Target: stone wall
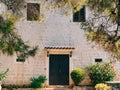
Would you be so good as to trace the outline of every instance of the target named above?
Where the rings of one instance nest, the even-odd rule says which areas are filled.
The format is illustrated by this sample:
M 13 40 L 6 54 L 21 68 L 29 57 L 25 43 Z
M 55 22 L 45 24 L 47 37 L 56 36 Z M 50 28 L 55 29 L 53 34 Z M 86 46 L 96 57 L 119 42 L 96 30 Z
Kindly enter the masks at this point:
M 104 62 L 105 61 L 109 61 L 110 59 L 108 53 L 104 52 L 101 48 L 93 48 L 91 44 L 88 42 L 87 41 L 85 37 L 84 31 L 80 29 L 80 23 L 76 23 L 72 21 L 72 10 L 69 15 L 65 16 L 67 15 L 61 13 L 62 9 L 50 10 L 45 10 L 44 13 L 42 9 L 40 13 L 41 13 L 46 16 L 46 18 L 43 22 L 35 21 L 27 21 L 26 16 L 26 7 L 23 11 L 23 15 L 24 15 L 16 24 L 16 30 L 21 37 L 22 37 L 24 41 L 29 41 L 28 43 L 32 46 L 38 45 L 39 46 L 39 50 L 36 55 L 35 57 L 29 57 L 24 63 L 22 62 L 17 62 L 16 59 L 17 59 L 16 55 L 10 56 L 12 57 L 5 55 L 1 54 L 0 58 L 1 68 L 0 67 L 1 70 L 5 70 L 6 68 L 10 68 L 10 71 L 6 79 L 3 83 L 6 84 L 14 84 L 18 85 L 29 84 L 30 82 L 30 78 L 34 76 L 35 77 L 41 75 L 46 75 L 47 79 L 48 78 L 47 82 L 45 83 L 49 84 L 48 80 L 49 80 L 49 57 L 47 57 L 47 53 L 44 47 L 69 47 L 74 47 L 75 49 L 72 54 L 72 57 L 70 57 L 70 71 L 74 68 L 78 67 L 80 68 L 84 68 L 88 65 L 92 63 L 95 63 L 95 58 L 102 58 Z M 88 17 L 90 12 L 87 7 L 86 13 L 87 19 Z M 26 0 L 26 2 L 36 2 L 39 0 Z M 43 6 L 44 7 L 41 2 L 41 10 Z M 72 82 L 70 79 L 70 84 L 72 84 Z M 83 83 L 85 84 L 87 81 Z

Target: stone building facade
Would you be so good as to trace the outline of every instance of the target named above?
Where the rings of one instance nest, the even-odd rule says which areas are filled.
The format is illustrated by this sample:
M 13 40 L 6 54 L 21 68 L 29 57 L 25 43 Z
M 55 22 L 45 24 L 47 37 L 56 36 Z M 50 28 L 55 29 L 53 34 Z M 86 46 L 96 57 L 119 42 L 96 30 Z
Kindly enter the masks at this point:
M 26 4 L 25 2 L 26 7 L 22 10 L 23 14 L 23 16 L 16 24 L 16 30 L 18 34 L 22 37 L 24 41 L 28 41 L 28 42 L 31 46 L 35 46 L 38 45 L 39 49 L 35 57 L 30 57 L 24 62 L 20 62 L 15 60 L 17 59 L 16 55 L 10 56 L 8 56 L 1 54 L 0 59 L 1 66 L 0 70 L 4 70 L 7 68 L 11 69 L 7 77 L 4 82 L 4 84 L 9 84 L 18 85 L 29 84 L 30 82 L 30 78 L 32 77 L 36 77 L 40 75 L 45 75 L 47 78 L 46 85 L 65 85 L 70 85 L 73 83 L 70 77 L 70 72 L 75 68 L 83 68 L 83 69 L 87 66 L 92 63 L 96 63 L 95 60 L 101 58 L 103 62 L 104 61 L 109 61 L 110 59 L 109 54 L 101 49 L 99 48 L 93 48 L 91 44 L 89 43 L 85 37 L 85 35 L 84 31 L 80 29 L 80 22 L 74 22 L 73 19 L 73 15 L 72 10 L 70 11 L 68 15 L 62 13 L 62 8 L 53 9 L 53 10 L 44 9 L 44 5 L 48 5 L 46 4 L 41 1 L 35 0 L 26 0 Z M 46 16 L 45 17 L 44 21 L 28 21 L 27 18 L 27 4 L 30 3 L 35 3 L 40 4 L 40 15 L 44 14 Z M 62 73 L 61 75 L 54 76 L 55 73 L 59 71 L 59 72 L 63 72 L 62 71 L 60 71 L 65 69 L 67 72 L 66 76 L 63 77 L 68 78 L 66 83 L 63 79 L 62 79 L 64 83 L 59 82 L 59 79 L 55 79 L 58 81 L 53 82 L 51 78 L 63 78 Z M 85 15 L 86 19 L 89 18 L 90 14 L 91 14 L 88 8 L 86 7 L 85 11 Z M 83 84 L 87 84 L 89 83 L 88 79 L 87 81 L 83 82 Z M 56 66 L 59 66 L 63 68 L 64 69 L 61 69 Z M 58 62 L 54 60 L 54 59 L 58 59 Z M 64 59 L 68 61 L 64 62 Z M 56 72 L 53 70 L 55 68 Z M 52 58 L 54 62 L 52 62 Z M 61 62 L 61 66 L 60 65 Z

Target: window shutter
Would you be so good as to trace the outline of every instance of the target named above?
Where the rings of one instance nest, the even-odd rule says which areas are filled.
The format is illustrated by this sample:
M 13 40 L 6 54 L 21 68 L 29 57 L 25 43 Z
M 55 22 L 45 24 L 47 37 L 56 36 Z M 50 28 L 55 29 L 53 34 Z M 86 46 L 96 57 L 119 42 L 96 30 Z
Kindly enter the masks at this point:
M 40 4 L 36 3 L 28 3 L 27 6 L 27 20 L 32 21 L 32 20 L 35 21 L 39 19 L 40 13 Z
M 82 6 L 84 7 L 80 10 L 80 14 L 79 17 L 80 15 L 79 19 L 80 17 L 80 22 L 85 22 L 86 20 L 86 15 L 85 10 L 85 6 Z
M 73 22 L 85 22 L 86 20 L 86 19 L 85 6 L 83 6 L 83 8 L 78 11 L 77 12 L 73 14 Z
M 76 22 L 80 22 L 79 17 L 79 11 L 76 11 L 78 12 L 74 13 L 73 17 L 73 21 Z

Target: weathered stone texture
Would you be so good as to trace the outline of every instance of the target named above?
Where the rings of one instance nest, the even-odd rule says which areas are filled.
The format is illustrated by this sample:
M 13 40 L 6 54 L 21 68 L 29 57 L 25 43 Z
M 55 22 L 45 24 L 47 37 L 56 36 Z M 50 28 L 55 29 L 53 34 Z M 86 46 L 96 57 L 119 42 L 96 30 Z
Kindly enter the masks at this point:
M 91 63 L 95 63 L 95 58 L 102 58 L 104 62 L 105 61 L 109 60 L 109 55 L 101 49 L 96 48 L 92 48 L 92 45 L 88 43 L 85 37 L 84 32 L 84 31 L 80 29 L 80 23 L 76 23 L 72 21 L 72 12 L 71 14 L 67 16 L 59 13 L 62 11 L 59 9 L 55 11 L 47 11 L 47 10 L 43 12 L 41 10 L 41 13 L 45 13 L 46 17 L 45 21 L 41 22 L 35 21 L 27 21 L 25 16 L 19 21 L 16 24 L 16 30 L 21 37 L 22 37 L 24 41 L 29 41 L 28 43 L 32 46 L 38 45 L 39 46 L 39 50 L 35 57 L 29 57 L 24 63 L 22 62 L 16 62 L 17 57 L 15 55 L 11 57 L 3 55 L 0 56 L 0 62 L 2 65 L 0 69 L 3 70 L 7 69 L 5 68 L 10 68 L 10 71 L 5 81 L 4 80 L 4 84 L 18 84 L 16 85 L 29 84 L 30 82 L 30 78 L 34 76 L 35 77 L 41 75 L 46 75 L 47 78 L 49 78 L 49 58 L 47 57 L 47 53 L 44 48 L 44 47 L 49 46 L 49 47 L 53 46 L 58 47 L 67 47 L 71 46 L 76 48 L 75 49 L 72 54 L 72 57 L 70 57 L 70 71 L 74 68 L 78 67 L 83 68 L 84 68 Z M 23 10 L 25 15 L 26 15 L 26 10 L 27 9 Z M 87 10 L 86 13 L 89 13 Z M 69 83 L 72 83 L 72 81 L 70 80 L 71 82 Z M 31 0 L 33 2 L 35 1 L 33 0 L 33 1 Z

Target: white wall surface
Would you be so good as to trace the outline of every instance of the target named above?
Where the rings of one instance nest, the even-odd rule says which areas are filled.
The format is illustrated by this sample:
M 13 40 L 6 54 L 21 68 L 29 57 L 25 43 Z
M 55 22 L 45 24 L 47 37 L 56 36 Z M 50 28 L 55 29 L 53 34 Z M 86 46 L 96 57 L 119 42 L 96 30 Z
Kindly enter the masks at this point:
M 0 58 L 0 62 L 2 65 L 0 69 L 3 70 L 5 70 L 5 68 L 10 68 L 10 71 L 5 81 L 3 82 L 6 84 L 18 84 L 16 85 L 29 84 L 30 82 L 30 78 L 34 76 L 38 76 L 42 74 L 47 76 L 48 79 L 49 65 L 49 58 L 47 57 L 47 53 L 44 47 L 71 47 L 75 47 L 75 49 L 72 54 L 72 56 L 70 59 L 70 71 L 74 68 L 78 67 L 83 68 L 84 68 L 91 63 L 95 63 L 95 58 L 102 58 L 104 62 L 105 61 L 109 61 L 110 59 L 108 53 L 104 52 L 102 49 L 98 48 L 92 48 L 92 44 L 88 43 L 85 37 L 84 31 L 80 29 L 80 23 L 73 22 L 72 19 L 72 15 L 71 10 L 69 15 L 61 14 L 62 10 L 62 9 L 51 10 L 47 10 L 47 8 L 44 12 L 42 9 L 40 13 L 45 15 L 46 19 L 42 22 L 36 21 L 27 21 L 26 18 L 26 7 L 23 11 L 23 15 L 24 15 L 16 24 L 16 30 L 18 34 L 22 37 L 24 41 L 29 41 L 28 43 L 32 46 L 38 45 L 39 46 L 39 50 L 35 57 L 29 57 L 24 63 L 22 62 L 16 62 L 16 55 L 12 56 L 13 57 L 3 55 L 1 54 Z M 88 9 L 86 9 L 86 15 L 88 19 L 90 13 Z M 37 2 L 34 0 L 26 0 L 26 2 Z M 44 6 L 45 5 L 41 5 L 41 10 Z

